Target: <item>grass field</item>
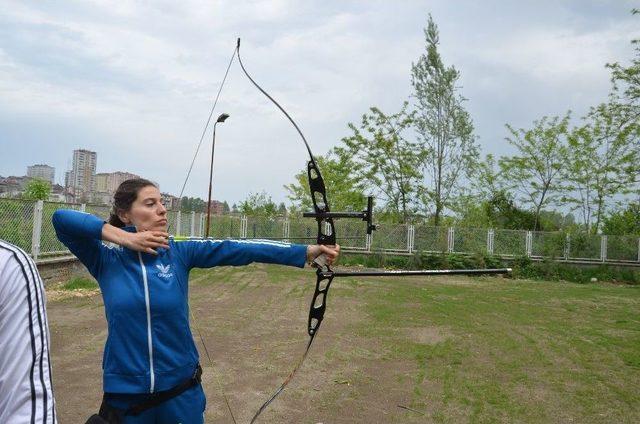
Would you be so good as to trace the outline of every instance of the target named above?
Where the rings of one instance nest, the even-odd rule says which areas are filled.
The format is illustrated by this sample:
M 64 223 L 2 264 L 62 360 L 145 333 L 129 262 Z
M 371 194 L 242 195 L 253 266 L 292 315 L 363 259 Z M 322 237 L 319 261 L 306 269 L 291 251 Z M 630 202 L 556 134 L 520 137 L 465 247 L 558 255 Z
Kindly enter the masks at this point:
M 326 423 L 466 423 L 556 422 L 597 423 L 640 423 L 640 286 L 529 281 L 482 277 L 417 278 L 372 278 L 335 280 L 330 292 L 325 320 L 305 364 L 288 388 L 263 415 L 262 422 Z M 216 366 L 212 370 L 198 341 L 205 370 L 204 384 L 208 397 L 207 422 L 230 422 L 214 377 L 217 373 L 239 422 L 247 422 L 258 407 L 284 379 L 303 350 L 306 339 L 306 317 L 315 279 L 313 271 L 261 265 L 192 271 L 191 305 L 198 325 Z M 56 292 L 49 304 L 56 392 L 61 422 L 76 422 L 99 403 L 100 360 L 105 328 L 99 295 L 72 297 Z M 84 403 L 76 401 L 78 393 L 84 395 Z

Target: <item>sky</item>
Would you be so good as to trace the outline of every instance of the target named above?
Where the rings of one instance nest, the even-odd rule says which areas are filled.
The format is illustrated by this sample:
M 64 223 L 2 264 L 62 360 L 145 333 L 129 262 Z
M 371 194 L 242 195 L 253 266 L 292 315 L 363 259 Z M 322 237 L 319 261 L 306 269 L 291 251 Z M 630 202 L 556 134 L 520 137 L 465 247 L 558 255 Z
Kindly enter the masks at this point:
M 286 0 L 250 1 L 81 1 L 53 2 L 1 0 L 0 17 L 0 176 L 24 175 L 28 165 L 43 163 L 56 167 L 56 182 L 63 183 L 74 149 L 83 148 L 98 152 L 97 172 L 128 171 L 158 182 L 162 191 L 179 194 L 238 36 L 242 39 L 241 54 L 249 73 L 293 116 L 308 140 L 315 155 L 324 155 L 349 134 L 348 122 L 357 123 L 372 105 L 394 114 L 411 95 L 410 66 L 426 51 L 423 31 L 430 13 L 440 29 L 440 52 L 446 65 L 454 65 L 461 73 L 460 86 L 483 153 L 512 154 L 504 124 L 526 128 L 542 116 L 562 115 L 570 109 L 577 122 L 592 106 L 605 101 L 611 87 L 606 62 L 629 62 L 633 54 L 631 39 L 640 37 L 640 20 L 629 13 L 640 1 L 613 0 L 531 1 L 302 1 Z M 288 201 L 283 185 L 291 183 L 295 174 L 306 167 L 307 153 L 297 133 L 283 115 L 247 80 L 236 61 L 231 68 L 213 117 L 226 112 L 231 117 L 216 129 L 213 197 L 234 204 L 246 198 L 248 194 L 265 191 L 277 202 Z M 211 135 L 209 129 L 184 194 L 207 198 Z

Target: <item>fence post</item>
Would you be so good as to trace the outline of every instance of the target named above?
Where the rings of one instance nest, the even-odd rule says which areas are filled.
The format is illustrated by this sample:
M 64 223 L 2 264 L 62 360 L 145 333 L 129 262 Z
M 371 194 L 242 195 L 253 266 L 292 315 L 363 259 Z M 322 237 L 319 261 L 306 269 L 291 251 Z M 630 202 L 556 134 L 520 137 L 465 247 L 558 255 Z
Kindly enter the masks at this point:
M 566 236 L 565 241 L 565 245 L 564 254 L 565 260 L 568 260 L 570 255 L 571 245 L 571 239 L 570 234 L 567 233 Z
M 411 235 L 411 242 L 412 252 L 415 251 L 415 226 L 413 225 L 410 227 L 412 228 Z
M 176 236 L 177 236 L 181 235 L 181 211 L 177 211 L 176 218 Z
M 414 244 L 413 243 L 413 236 L 414 226 L 408 223 L 407 228 L 407 249 L 409 254 L 413 253 Z
M 601 238 L 601 261 L 604 262 L 607 260 L 607 237 L 606 235 L 602 235 Z
M 86 212 L 86 204 L 84 203 L 83 202 L 80 206 L 80 211 L 82 212 Z
M 367 252 L 370 252 L 371 250 L 373 233 L 371 234 L 366 234 L 365 243 L 365 247 Z
M 638 238 L 638 262 L 640 262 L 640 238 Z
M 527 245 L 525 247 L 526 251 L 526 255 L 527 257 L 531 257 L 532 255 L 532 231 L 527 231 L 526 234 L 525 244 Z
M 241 218 L 241 238 L 247 238 L 247 234 L 248 220 L 246 215 L 242 215 Z
M 283 238 L 285 242 L 288 242 L 290 230 L 290 222 L 288 218 L 285 218 L 283 221 Z
M 31 250 L 31 254 L 34 260 L 37 260 L 40 252 L 40 248 L 42 227 L 43 201 L 39 200 L 34 204 L 33 220 L 32 243 Z
M 203 237 L 204 233 L 204 214 L 202 213 L 198 213 L 198 237 Z
M 453 227 L 449 227 L 448 230 L 447 248 L 449 253 L 453 253 L 455 246 L 455 231 Z
M 195 211 L 192 211 L 191 213 L 190 232 L 190 237 L 194 237 L 195 235 Z
M 493 255 L 494 251 L 494 230 L 492 229 L 488 229 L 487 234 L 487 252 L 489 255 Z

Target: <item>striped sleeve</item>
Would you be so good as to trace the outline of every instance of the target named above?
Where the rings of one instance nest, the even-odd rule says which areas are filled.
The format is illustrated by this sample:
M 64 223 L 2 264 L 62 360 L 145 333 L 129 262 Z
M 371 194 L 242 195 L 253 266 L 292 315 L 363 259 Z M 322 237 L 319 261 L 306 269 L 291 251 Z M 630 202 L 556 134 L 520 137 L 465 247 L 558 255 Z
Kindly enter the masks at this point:
M 53 392 L 49 345 L 49 336 L 44 286 L 33 260 L 22 250 L 8 243 L 0 241 L 0 423 L 57 423 Z

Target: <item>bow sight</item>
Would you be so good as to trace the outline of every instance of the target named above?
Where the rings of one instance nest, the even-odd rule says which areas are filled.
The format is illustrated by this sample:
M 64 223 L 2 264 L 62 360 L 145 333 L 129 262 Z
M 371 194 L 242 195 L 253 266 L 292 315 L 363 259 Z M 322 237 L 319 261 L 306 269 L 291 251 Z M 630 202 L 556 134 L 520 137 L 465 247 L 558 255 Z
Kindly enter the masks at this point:
M 370 236 L 377 226 L 373 224 L 373 196 L 367 196 L 367 208 L 360 212 L 304 212 L 302 217 L 309 217 L 316 218 L 319 222 L 323 222 L 327 218 L 360 218 L 367 223 L 366 232 Z

